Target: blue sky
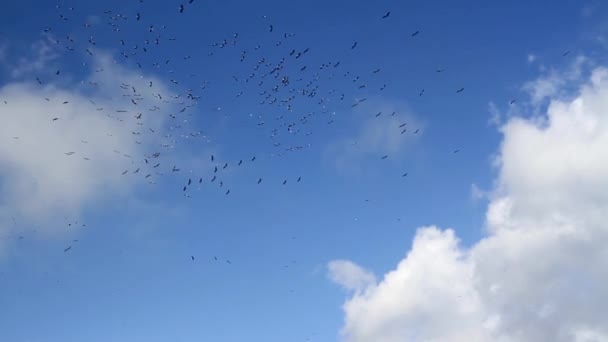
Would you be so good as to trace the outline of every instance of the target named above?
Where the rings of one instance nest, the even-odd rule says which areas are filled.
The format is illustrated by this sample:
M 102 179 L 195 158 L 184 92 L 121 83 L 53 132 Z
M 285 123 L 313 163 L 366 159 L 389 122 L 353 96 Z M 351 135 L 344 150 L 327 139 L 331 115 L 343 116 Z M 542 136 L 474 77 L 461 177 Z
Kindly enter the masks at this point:
M 8 121 L 15 120 L 16 140 L 8 128 L 3 129 L 0 179 L 2 224 L 0 246 L 0 341 L 339 341 L 345 319 L 342 305 L 349 294 L 327 279 L 327 262 L 346 258 L 379 275 L 389 272 L 409 251 L 418 227 L 432 225 L 455 229 L 464 246 L 474 245 L 485 233 L 488 200 L 472 197 L 472 184 L 489 192 L 495 188 L 498 170 L 492 162 L 504 140 L 498 124 L 492 123 L 493 110 L 529 117 L 534 106 L 524 84 L 569 69 L 584 55 L 589 69 L 605 63 L 606 6 L 598 1 L 516 1 L 489 4 L 485 1 L 359 1 L 255 2 L 219 1 L 186 3 L 184 13 L 178 13 L 179 2 L 124 1 L 48 3 L 28 0 L 5 4 L 0 15 L 0 101 L 8 101 L 1 113 Z M 275 65 L 285 58 L 283 73 L 297 90 L 313 79 L 319 88 L 316 98 L 299 96 L 291 102 L 293 110 L 261 102 L 274 83 L 270 75 L 260 87 L 260 70 L 251 82 L 244 81 L 261 58 Z M 99 121 L 86 121 L 101 113 L 130 118 L 142 110 L 158 129 L 155 134 L 131 135 L 137 128 L 107 117 Z M 91 159 L 103 155 L 91 168 L 68 160 L 67 150 L 82 154 L 82 145 L 72 145 L 69 138 L 91 140 Z M 135 107 L 123 97 L 135 83 L 145 98 Z M 107 144 L 103 121 L 118 132 L 115 148 Z M 137 154 L 128 160 L 111 150 L 122 147 Z M 157 159 L 162 174 L 143 179 Z M 158 150 L 162 155 L 145 165 L 144 156 Z M 65 128 L 47 128 L 56 114 Z M 288 52 L 311 49 L 298 60 Z M 211 182 L 214 165 L 219 168 L 217 181 Z M 298 120 L 307 113 L 313 113 L 305 125 Z M 185 192 L 181 190 L 190 177 L 194 183 Z M 185 99 L 188 87 L 198 99 Z M 129 19 L 108 19 L 119 12 Z M 281 90 L 278 101 L 289 96 L 285 88 Z M 73 107 L 69 118 L 59 109 Z M 224 49 L 211 44 L 227 39 Z M 168 103 L 152 97 L 160 91 Z M 286 131 L 292 121 L 298 134 Z M 113 31 L 109 21 L 119 24 L 120 31 Z M 155 103 L 162 107 L 158 112 L 148 110 Z M 111 111 L 111 107 L 128 109 L 127 113 Z M 55 94 L 47 106 L 43 98 Z M 400 135 L 402 122 L 409 131 Z M 20 114 L 33 120 L 20 122 Z

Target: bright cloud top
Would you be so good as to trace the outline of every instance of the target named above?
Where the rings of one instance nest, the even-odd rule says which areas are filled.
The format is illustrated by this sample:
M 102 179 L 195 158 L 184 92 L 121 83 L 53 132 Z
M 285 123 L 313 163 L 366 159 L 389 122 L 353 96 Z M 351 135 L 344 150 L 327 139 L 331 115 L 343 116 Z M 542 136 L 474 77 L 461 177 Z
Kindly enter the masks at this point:
M 608 69 L 597 68 L 573 98 L 562 97 L 556 87 L 548 92 L 532 94 L 533 100 L 546 96 L 552 96 L 545 115 L 528 119 L 512 118 L 502 128 L 504 138 L 497 163 L 499 170 L 497 185 L 487 212 L 488 236 L 468 249 L 460 246 L 454 231 L 428 227 L 419 228 L 409 254 L 378 283 L 371 283 L 362 291 L 357 291 L 344 303 L 345 319 L 342 336 L 349 342 L 438 341 L 493 341 L 516 342 L 561 341 L 593 342 L 608 341 L 608 322 L 605 318 L 605 305 L 608 301 L 608 254 L 605 247 L 608 243 L 608 102 Z

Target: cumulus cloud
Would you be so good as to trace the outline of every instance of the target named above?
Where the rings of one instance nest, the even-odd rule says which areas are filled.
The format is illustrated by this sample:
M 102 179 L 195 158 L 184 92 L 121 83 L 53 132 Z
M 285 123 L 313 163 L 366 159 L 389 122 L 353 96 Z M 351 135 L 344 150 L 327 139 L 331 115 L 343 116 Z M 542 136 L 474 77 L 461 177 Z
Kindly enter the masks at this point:
M 114 63 L 109 55 L 96 51 L 89 76 L 80 83 L 70 84 L 57 84 L 51 80 L 41 85 L 35 82 L 16 80 L 2 86 L 0 92 L 0 111 L 2 122 L 0 126 L 0 219 L 6 220 L 16 216 L 21 223 L 25 221 L 33 224 L 48 223 L 64 217 L 77 217 L 83 208 L 111 195 L 126 194 L 144 177 L 122 176 L 122 171 L 129 169 L 133 171 L 142 160 L 145 153 L 149 153 L 158 148 L 160 134 L 151 134 L 150 128 L 160 133 L 166 113 L 148 111 L 155 106 L 170 110 L 174 105 L 151 95 L 161 93 L 168 97 L 171 93 L 160 80 L 139 73 Z M 39 68 L 37 63 L 18 71 L 28 73 Z M 39 231 L 53 228 L 52 224 L 40 225 Z M 137 112 L 143 112 L 141 119 L 134 118 Z
M 605 318 L 608 289 L 605 284 L 608 279 L 608 159 L 608 69 L 596 68 L 573 96 L 564 96 L 560 88 L 542 94 L 550 98 L 546 113 L 529 118 L 511 118 L 502 126 L 503 139 L 497 159 L 498 177 L 487 211 L 487 236 L 469 248 L 460 246 L 454 230 L 426 226 L 418 230 L 410 251 L 394 270 L 385 275 L 381 280 L 354 294 L 344 303 L 345 323 L 342 332 L 345 340 L 350 342 L 465 341 L 533 342 L 542 341 L 564 341 L 595 342 L 608 341 L 608 322 Z M 566 84 L 568 80 L 554 79 L 554 83 Z M 533 98 L 539 94 L 535 89 L 531 89 Z

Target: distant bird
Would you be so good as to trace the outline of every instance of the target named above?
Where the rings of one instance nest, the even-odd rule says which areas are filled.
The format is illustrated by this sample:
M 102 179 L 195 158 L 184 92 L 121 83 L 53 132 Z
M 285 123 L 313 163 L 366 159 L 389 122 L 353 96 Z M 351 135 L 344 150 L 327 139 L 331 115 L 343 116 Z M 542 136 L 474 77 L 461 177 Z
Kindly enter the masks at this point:
M 251 160 L 252 162 L 256 160 L 256 157 L 255 156 L 251 158 Z
M 460 93 L 464 91 L 464 87 L 461 88 L 456 91 L 456 93 Z
M 510 105 L 512 105 L 517 101 L 514 99 L 510 101 Z
M 228 167 L 228 163 L 225 163 L 223 167 L 223 169 L 226 169 Z
M 403 176 L 400 177 L 405 177 L 409 174 L 407 172 L 401 175 Z
M 564 56 L 564 57 L 568 55 L 570 52 L 570 50 L 566 51 L 565 51 L 562 56 Z
M 421 32 L 417 30 L 418 31 L 413 32 L 411 35 L 411 37 L 415 37 L 416 36 Z
M 65 247 L 64 252 L 69 252 L 67 251 L 71 250 L 72 247 L 70 246 L 66 248 Z
M 282 184 L 285 185 L 286 185 L 287 181 L 288 180 L 284 180 Z
M 352 46 L 351 45 L 351 49 L 355 49 L 357 47 L 358 43 L 359 42 L 354 42 Z
M 391 13 L 389 10 L 385 15 L 382 16 L 382 19 L 385 19 L 389 17 Z
M 184 5 L 182 4 L 180 4 L 179 9 L 179 13 L 183 13 L 184 11 Z
M 461 149 L 457 149 L 453 151 L 454 154 L 459 152 L 460 150 Z
M 190 186 L 192 181 L 190 178 L 188 181 L 188 186 Z
M 241 165 L 243 162 L 243 160 L 239 160 L 238 165 Z
M 214 161 L 215 158 L 214 155 L 211 155 L 211 161 Z
M 262 182 L 262 178 L 259 178 L 257 182 L 257 184 L 260 184 Z
M 274 25 L 269 25 L 269 32 L 273 32 L 273 28 L 274 30 L 273 26 Z
M 383 159 L 383 160 L 388 158 L 388 155 L 384 155 L 381 159 Z
M 420 93 L 419 91 L 419 96 L 422 96 L 425 90 L 423 89 L 421 89 Z
M 226 195 L 230 194 L 230 190 L 228 189 L 225 194 Z
M 298 177 L 297 182 L 300 182 L 301 181 L 301 177 Z

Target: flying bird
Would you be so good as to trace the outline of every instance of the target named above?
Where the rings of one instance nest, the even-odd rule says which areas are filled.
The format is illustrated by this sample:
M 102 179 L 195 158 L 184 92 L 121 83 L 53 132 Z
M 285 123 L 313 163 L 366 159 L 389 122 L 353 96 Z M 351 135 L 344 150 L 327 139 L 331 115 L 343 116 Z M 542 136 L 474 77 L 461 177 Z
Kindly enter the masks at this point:
M 67 251 L 71 250 L 72 247 L 70 246 L 66 248 L 65 247 L 64 252 L 69 252 Z
M 359 42 L 354 42 L 352 46 L 351 45 L 351 49 L 355 49 L 357 47 L 358 43 Z
M 456 91 L 456 93 L 460 93 L 464 91 L 464 87 L 461 88 Z
M 387 13 L 382 16 L 382 19 L 385 19 L 389 17 L 391 13 L 389 10 Z
M 183 13 L 184 11 L 184 5 L 182 4 L 180 4 L 179 9 L 179 13 Z

